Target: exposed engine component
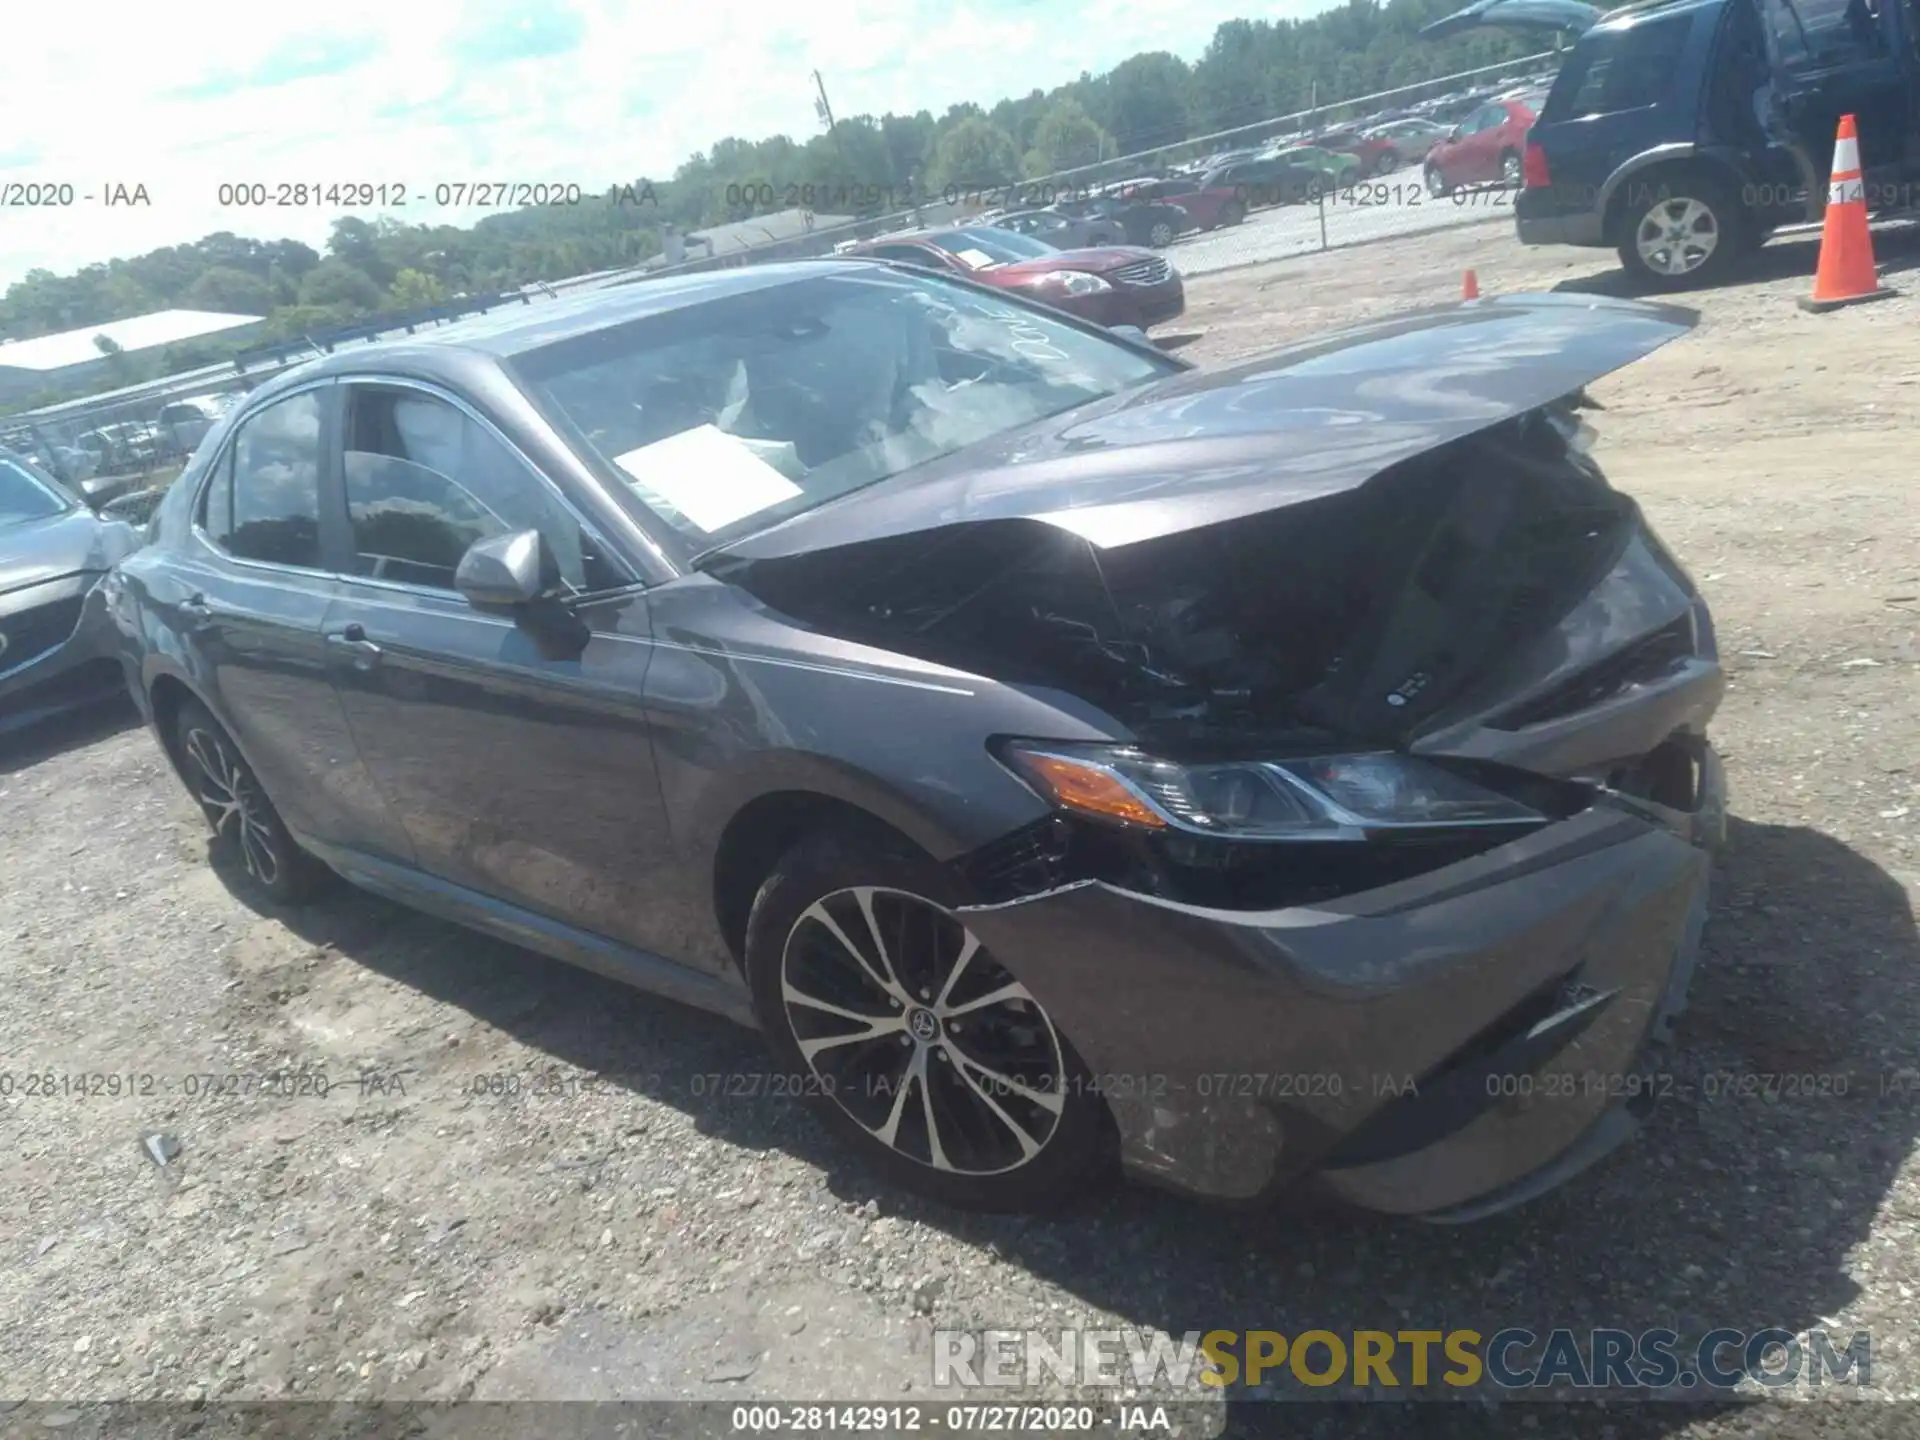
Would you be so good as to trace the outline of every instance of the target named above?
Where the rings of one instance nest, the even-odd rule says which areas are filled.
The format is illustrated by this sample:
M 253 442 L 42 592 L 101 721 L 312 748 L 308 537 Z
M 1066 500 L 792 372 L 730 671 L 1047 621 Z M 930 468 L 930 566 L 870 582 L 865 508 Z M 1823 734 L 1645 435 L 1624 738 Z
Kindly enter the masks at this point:
M 1583 454 L 1575 396 L 1389 469 L 1358 490 L 1243 520 L 1105 550 L 1038 520 L 989 521 L 748 566 L 733 576 L 774 607 L 849 637 L 1017 682 L 1062 689 L 1098 706 L 1163 747 L 1308 742 L 1327 737 L 1395 745 L 1440 713 L 1523 639 L 1553 624 L 1618 560 L 1638 516 Z

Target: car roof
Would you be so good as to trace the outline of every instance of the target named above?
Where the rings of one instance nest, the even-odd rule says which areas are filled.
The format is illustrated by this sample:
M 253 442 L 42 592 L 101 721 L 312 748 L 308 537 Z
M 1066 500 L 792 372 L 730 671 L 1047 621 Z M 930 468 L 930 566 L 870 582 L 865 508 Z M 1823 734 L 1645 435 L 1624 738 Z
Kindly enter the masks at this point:
M 503 360 L 618 325 L 665 314 L 736 295 L 752 293 L 828 273 L 873 273 L 887 267 L 887 262 L 852 254 L 655 278 L 528 304 L 505 307 L 410 337 L 349 346 L 281 373 L 257 388 L 248 400 L 259 400 L 331 374 L 373 370 L 420 374 L 435 378 L 473 374 L 474 363 Z M 925 231 L 879 237 L 888 242 L 917 240 Z
M 410 351 L 455 348 L 508 358 L 611 326 L 671 312 L 731 296 L 763 290 L 836 269 L 871 268 L 872 262 L 836 257 L 766 264 L 698 273 L 656 277 L 521 305 L 509 305 L 406 338 L 348 347 L 316 363 L 305 372 L 311 376 L 352 365 L 356 357 Z M 885 238 L 890 241 L 919 238 L 920 231 Z

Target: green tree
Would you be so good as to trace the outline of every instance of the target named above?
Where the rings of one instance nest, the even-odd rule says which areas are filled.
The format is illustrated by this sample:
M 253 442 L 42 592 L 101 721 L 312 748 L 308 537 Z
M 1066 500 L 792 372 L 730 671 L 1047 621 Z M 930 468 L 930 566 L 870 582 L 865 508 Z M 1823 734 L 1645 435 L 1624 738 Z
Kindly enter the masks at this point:
M 983 117 L 970 115 L 944 134 L 936 146 L 927 178 L 927 187 L 935 192 L 951 187 L 964 190 L 1004 185 L 1021 179 L 1021 158 L 1012 137 Z
M 409 268 L 398 271 L 389 290 L 394 306 L 401 309 L 410 309 L 437 304 L 446 299 L 446 291 L 438 279 L 420 270 Z
M 351 311 L 372 311 L 381 305 L 382 293 L 379 285 L 365 272 L 343 259 L 329 258 L 319 263 L 299 284 L 299 301 L 302 306 L 336 307 Z
M 1116 67 L 1109 77 L 1108 100 L 1112 116 L 1109 127 L 1126 154 L 1176 143 L 1190 133 L 1186 101 L 1190 75 L 1184 63 L 1170 53 L 1158 52 L 1133 56 Z
M 1094 164 L 1104 157 L 1107 137 L 1079 102 L 1068 97 L 1052 102 L 1035 127 L 1032 148 L 1027 158 L 1030 174 L 1043 175 Z
M 280 303 L 280 296 L 272 282 L 261 276 L 229 266 L 215 266 L 202 272 L 184 291 L 182 299 L 189 308 L 234 314 L 265 316 Z

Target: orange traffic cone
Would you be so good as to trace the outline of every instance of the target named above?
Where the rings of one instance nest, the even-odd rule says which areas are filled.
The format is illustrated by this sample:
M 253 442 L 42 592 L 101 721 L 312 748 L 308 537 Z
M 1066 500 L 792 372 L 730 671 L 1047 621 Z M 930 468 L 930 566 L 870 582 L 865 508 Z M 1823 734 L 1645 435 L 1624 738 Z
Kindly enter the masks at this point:
M 1855 119 L 1850 113 L 1840 118 L 1813 294 L 1798 301 L 1802 309 L 1819 314 L 1851 303 L 1889 297 L 1896 292 L 1879 284 L 1869 229 Z
M 1476 273 L 1472 268 L 1464 271 L 1462 295 L 1462 300 L 1477 300 L 1480 296 Z

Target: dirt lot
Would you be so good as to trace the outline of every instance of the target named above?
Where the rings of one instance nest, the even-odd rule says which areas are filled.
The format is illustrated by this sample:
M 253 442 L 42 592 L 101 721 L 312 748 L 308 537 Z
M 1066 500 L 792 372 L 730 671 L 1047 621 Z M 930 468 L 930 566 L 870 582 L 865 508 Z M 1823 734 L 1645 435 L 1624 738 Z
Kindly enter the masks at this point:
M 1166 1330 L 1548 1326 L 1871 1330 L 1873 1396 L 1920 1398 L 1919 1087 L 1900 1078 L 1920 1050 L 1920 481 L 1920 275 L 1920 243 L 1887 236 L 1881 250 L 1904 297 L 1816 319 L 1793 308 L 1814 261 L 1808 245 L 1776 245 L 1758 281 L 1691 298 L 1704 317 L 1696 333 L 1598 386 L 1601 461 L 1643 504 L 1712 600 L 1732 684 L 1719 724 L 1737 815 L 1678 1055 L 1676 1094 L 1636 1145 L 1576 1184 L 1518 1214 L 1461 1230 L 1226 1213 L 1132 1189 L 1050 1222 L 952 1216 L 880 1190 L 790 1101 L 716 1092 L 715 1077 L 757 1071 L 757 1040 L 729 1026 L 368 898 L 347 896 L 300 915 L 262 917 L 237 904 L 206 864 L 204 832 L 146 733 L 110 722 L 0 751 L 0 1091 L 1 1396 L 74 1406 L 105 1398 L 549 1399 L 649 1396 L 918 1398 L 926 1393 L 930 1326 L 1157 1326 Z M 1469 264 L 1485 290 L 1609 287 L 1609 255 L 1524 251 L 1498 226 L 1241 271 L 1193 283 L 1185 354 L 1215 364 L 1336 324 L 1453 297 Z M 1516 1432 L 1675 1436 L 1916 1433 L 1911 1403 L 1697 1411 L 1669 1405 L 1503 1412 Z M 155 1076 L 145 1097 L 27 1096 L 25 1075 Z M 205 1093 L 205 1080 L 293 1068 L 327 1074 L 326 1096 Z M 1818 1076 L 1814 1095 L 1727 1095 L 1724 1074 Z M 1405 1430 L 1398 1406 L 1359 1417 L 1288 1412 L 1328 1434 Z M 163 1169 L 141 1154 L 142 1135 L 174 1134 L 181 1153 Z

